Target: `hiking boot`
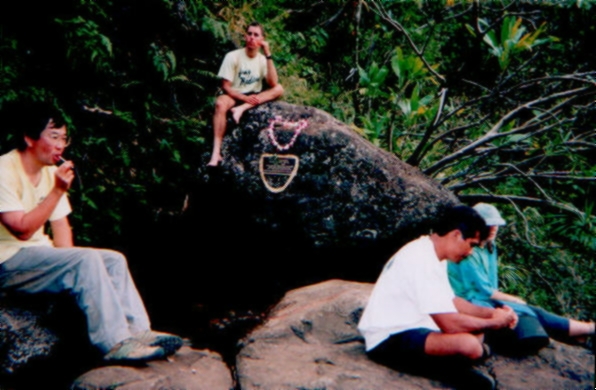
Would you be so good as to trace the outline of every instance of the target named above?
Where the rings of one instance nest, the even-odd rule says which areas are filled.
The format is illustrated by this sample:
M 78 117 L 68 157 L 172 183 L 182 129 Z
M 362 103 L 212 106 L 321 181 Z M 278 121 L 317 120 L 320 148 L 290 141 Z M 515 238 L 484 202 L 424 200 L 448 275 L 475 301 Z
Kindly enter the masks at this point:
M 496 384 L 493 378 L 489 375 L 474 367 L 470 367 L 459 371 L 452 377 L 450 382 L 459 390 L 493 390 L 496 388 Z
M 141 342 L 134 337 L 130 337 L 115 345 L 104 357 L 105 361 L 116 363 L 133 363 L 144 362 L 164 358 L 166 355 L 164 349 L 159 346 L 153 346 L 147 345 Z
M 174 354 L 177 350 L 181 348 L 184 343 L 182 338 L 176 335 L 168 333 L 151 330 L 148 330 L 135 335 L 134 338 L 143 344 L 153 347 L 160 347 L 164 350 L 165 356 L 169 356 Z

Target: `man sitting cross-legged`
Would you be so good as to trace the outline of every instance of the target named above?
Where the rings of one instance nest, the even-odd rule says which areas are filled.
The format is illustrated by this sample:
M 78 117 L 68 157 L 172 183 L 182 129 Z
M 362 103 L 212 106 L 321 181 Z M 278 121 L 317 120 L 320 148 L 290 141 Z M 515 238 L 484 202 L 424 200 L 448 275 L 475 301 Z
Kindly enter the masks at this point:
M 491 378 L 472 368 L 472 364 L 487 354 L 487 349 L 483 343 L 483 331 L 515 326 L 518 316 L 507 306 L 495 309 L 477 306 L 455 296 L 448 280 L 446 260 L 459 262 L 471 253 L 473 248 L 485 238 L 488 232 L 483 219 L 471 208 L 464 206 L 449 208 L 436 224 L 433 233 L 425 235 L 405 245 L 387 262 L 375 285 L 358 326 L 365 339 L 367 354 L 372 360 L 394 368 L 408 370 L 428 375 L 450 374 L 446 379 L 454 381 L 460 387 L 471 387 L 477 389 L 494 387 L 494 382 Z

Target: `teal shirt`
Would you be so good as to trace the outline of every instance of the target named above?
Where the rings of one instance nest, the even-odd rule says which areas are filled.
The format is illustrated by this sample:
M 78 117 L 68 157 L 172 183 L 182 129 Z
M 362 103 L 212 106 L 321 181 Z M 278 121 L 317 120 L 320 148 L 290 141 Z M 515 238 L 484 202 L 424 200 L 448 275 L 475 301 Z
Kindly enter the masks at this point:
M 534 316 L 536 315 L 527 305 L 510 302 L 491 299 L 492 294 L 498 289 L 498 273 L 497 250 L 496 245 L 493 245 L 493 250 L 491 253 L 487 247 L 475 247 L 472 254 L 458 264 L 448 261 L 448 274 L 451 285 L 456 295 L 479 306 L 494 307 L 504 304 L 511 307 L 518 314 L 526 314 Z

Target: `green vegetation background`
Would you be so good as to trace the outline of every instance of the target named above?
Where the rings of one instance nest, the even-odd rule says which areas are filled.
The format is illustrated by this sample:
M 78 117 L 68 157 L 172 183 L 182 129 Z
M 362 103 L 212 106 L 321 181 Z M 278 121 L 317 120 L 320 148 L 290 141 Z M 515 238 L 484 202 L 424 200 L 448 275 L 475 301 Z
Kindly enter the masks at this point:
M 596 52 L 596 15 L 589 1 L 319 1 L 277 0 L 212 2 L 195 0 L 57 0 L 53 1 L 5 2 L 0 6 L 0 107 L 10 102 L 31 99 L 51 100 L 66 113 L 74 142 L 67 155 L 76 161 L 82 183 L 74 188 L 72 198 L 78 211 L 73 217 L 78 243 L 126 248 L 120 227 L 131 219 L 154 220 L 183 213 L 199 166 L 205 163 L 210 149 L 210 125 L 219 65 L 226 52 L 242 45 L 242 30 L 253 19 L 265 24 L 287 102 L 312 106 L 329 112 L 372 142 L 395 153 L 459 195 L 464 202 L 489 201 L 498 203 L 509 223 L 500 233 L 502 288 L 559 313 L 586 318 L 592 317 L 595 295 L 596 218 L 594 213 Z M 5 121 L 0 134 L 0 151 L 7 152 L 14 140 L 12 127 Z

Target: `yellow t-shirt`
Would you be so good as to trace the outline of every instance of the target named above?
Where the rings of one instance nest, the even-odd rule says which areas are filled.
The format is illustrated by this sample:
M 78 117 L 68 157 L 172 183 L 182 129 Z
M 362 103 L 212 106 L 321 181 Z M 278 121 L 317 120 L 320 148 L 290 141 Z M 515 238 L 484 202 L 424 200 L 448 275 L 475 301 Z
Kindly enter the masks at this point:
M 0 212 L 19 211 L 29 212 L 45 199 L 54 186 L 54 173 L 57 168 L 53 166 L 43 167 L 40 183 L 34 187 L 25 172 L 17 149 L 8 153 L 0 156 Z M 39 228 L 30 239 L 25 241 L 19 240 L 7 230 L 5 226 L 0 223 L 0 263 L 6 261 L 24 247 L 35 246 L 54 246 L 51 240 L 44 232 L 44 227 Z M 71 207 L 65 193 L 58 203 L 49 220 L 52 221 L 60 219 L 68 215 L 71 211 Z

